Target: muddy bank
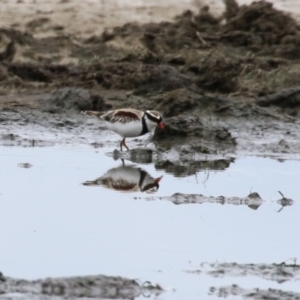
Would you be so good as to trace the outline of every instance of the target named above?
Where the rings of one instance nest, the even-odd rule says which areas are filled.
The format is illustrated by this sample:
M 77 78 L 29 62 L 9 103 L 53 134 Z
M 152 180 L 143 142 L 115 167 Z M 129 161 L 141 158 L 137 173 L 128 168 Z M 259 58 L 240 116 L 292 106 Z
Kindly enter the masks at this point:
M 264 107 L 248 103 L 232 102 L 224 97 L 200 96 L 191 91 L 184 94 L 191 99 L 194 97 L 199 100 L 183 113 L 178 115 L 172 110 L 172 106 L 160 101 L 161 108 L 165 107 L 167 112 L 164 118 L 165 130 L 155 132 L 152 139 L 152 134 L 128 140 L 131 149 L 136 151 L 125 154 L 126 158 L 138 163 L 156 161 L 158 168 L 164 165 L 168 168 L 172 165 L 186 165 L 187 173 L 189 167 L 195 170 L 201 168 L 202 161 L 225 160 L 249 154 L 269 156 L 282 159 L 299 159 L 300 146 L 299 142 L 300 123 L 297 118 L 282 114 L 275 107 Z M 99 120 L 79 114 L 82 109 L 91 109 L 134 106 L 143 109 L 150 107 L 151 99 L 132 95 L 126 96 L 124 92 L 104 91 L 94 94 L 86 89 L 68 87 L 56 90 L 52 93 L 21 95 L 10 95 L 0 96 L 0 102 L 2 106 L 0 113 L 0 141 L 1 145 L 38 146 L 46 146 L 59 144 L 89 145 L 94 148 L 106 146 L 106 147 L 118 149 L 119 135 L 108 132 Z M 182 89 L 161 94 L 166 96 L 184 93 Z M 150 148 L 144 152 L 138 148 Z M 170 101 L 175 99 L 171 96 Z
M 116 145 L 106 140 L 97 138 L 97 130 L 102 130 L 102 126 L 79 116 L 79 111 L 87 109 L 104 110 L 126 107 L 142 109 L 157 109 L 163 113 L 166 125 L 165 131 L 156 131 L 153 140 L 161 151 L 174 151 L 180 158 L 187 154 L 228 155 L 236 157 L 247 154 L 273 156 L 282 159 L 299 159 L 300 146 L 298 142 L 300 129 L 299 114 L 299 54 L 300 26 L 293 17 L 276 9 L 269 2 L 261 1 L 241 6 L 233 1 L 226 1 L 226 12 L 217 18 L 206 5 L 197 12 L 187 10 L 170 22 L 140 24 L 130 23 L 87 37 L 65 34 L 64 26 L 54 31 L 54 35 L 44 37 L 32 34 L 51 28 L 51 19 L 38 17 L 27 24 L 25 32 L 15 28 L 0 28 L 0 84 L 1 134 L 1 143 L 5 145 L 48 145 L 62 142 L 91 144 L 97 147 L 103 145 Z
M 1 122 L 5 127 L 1 129 L 2 143 L 6 145 L 29 145 L 34 141 L 34 146 L 59 142 L 58 135 L 71 142 L 77 141 L 99 145 L 108 143 L 94 138 L 97 125 L 89 127 L 91 121 L 80 118 L 78 112 L 85 109 L 104 110 L 123 107 L 136 107 L 140 109 L 155 108 L 163 113 L 166 123 L 165 131 L 155 133 L 154 140 L 164 150 L 175 148 L 179 156 L 197 153 L 214 155 L 228 153 L 234 156 L 249 154 L 296 158 L 299 151 L 298 88 L 286 89 L 297 84 L 288 80 L 297 80 L 297 57 L 280 57 L 277 50 L 289 47 L 298 40 L 299 30 L 296 20 L 262 1 L 248 6 L 236 7 L 235 12 L 225 14 L 226 23 L 214 18 L 206 7 L 197 14 L 186 12 L 176 18 L 174 22 L 138 25 L 129 23 L 99 36 L 75 42 L 74 38 L 61 36 L 45 38 L 37 38 L 26 32 L 9 29 L 1 29 L 3 50 L 1 56 L 1 74 L 0 88 L 3 94 L 0 98 Z M 71 58 L 78 62 L 64 63 L 58 57 L 67 49 Z M 288 25 L 287 30 L 291 38 L 287 44 L 281 21 Z M 241 35 L 248 41 L 238 44 L 234 41 L 241 41 Z M 43 61 L 42 56 L 47 54 L 47 62 Z M 257 51 L 257 44 L 265 52 Z M 45 138 L 45 127 L 50 128 Z M 250 21 L 251 26 L 246 26 L 245 20 Z M 52 131 L 56 137 L 52 139 Z
M 260 1 L 239 7 L 234 1 L 228 1 L 225 13 L 220 17 L 215 17 L 210 11 L 208 6 L 204 6 L 197 13 L 187 10 L 175 18 L 173 22 L 149 23 L 145 24 L 129 23 L 87 38 L 64 34 L 64 27 L 54 32 L 54 36 L 40 38 L 33 36 L 34 30 L 46 30 L 45 23 L 51 26 L 51 21 L 48 17 L 37 18 L 29 23 L 25 31 L 5 27 L 0 30 L 2 52 L 0 53 L 1 73 L 0 89 L 4 92 L 13 89 L 18 91 L 30 88 L 36 90 L 70 86 L 84 87 L 91 90 L 116 89 L 131 91 L 136 94 L 147 96 L 180 88 L 188 90 L 227 94 L 236 93 L 241 97 L 253 97 L 267 94 L 287 87 L 299 85 L 297 75 L 299 71 L 297 60 L 299 56 L 298 50 L 300 35 L 299 25 L 291 16 L 274 8 L 271 3 Z
M 181 157 L 187 154 L 229 155 L 234 156 L 249 154 L 273 156 L 281 158 L 296 158 L 300 150 L 298 113 L 299 109 L 298 88 L 288 88 L 299 85 L 297 48 L 300 35 L 298 23 L 289 15 L 276 9 L 269 3 L 262 1 L 239 7 L 234 1 L 229 1 L 224 15 L 218 18 L 210 12 L 209 7 L 202 7 L 198 12 L 186 11 L 170 22 L 138 24 L 129 23 L 87 38 L 63 34 L 65 28 L 60 28 L 54 36 L 39 37 L 31 33 L 37 30 L 41 31 L 51 25 L 51 20 L 47 18 L 32 20 L 25 31 L 9 28 L 0 29 L 2 51 L 0 57 L 0 89 L 2 94 L 0 98 L 1 120 L 3 125 L 1 143 L 7 145 L 48 145 L 65 141 L 74 143 L 78 142 L 100 146 L 110 144 L 105 140 L 99 140 L 95 134 L 102 126 L 83 119 L 78 113 L 84 109 L 104 110 L 125 107 L 133 107 L 141 109 L 157 109 L 163 113 L 166 124 L 165 131 L 156 131 L 153 140 L 164 151 L 175 150 L 177 156 Z
M 23 299 L 60 299 L 64 298 L 81 299 L 132 299 L 140 296 L 144 294 L 159 294 L 164 290 L 158 285 L 153 285 L 148 282 L 144 284 L 138 282 L 138 281 L 120 277 L 112 277 L 100 275 L 96 276 L 75 277 L 61 278 L 51 278 L 36 280 L 32 281 L 7 277 L 0 273 L 0 293 L 2 294 L 1 298 L 6 295 L 7 298 L 12 299 L 19 299 L 20 297 Z

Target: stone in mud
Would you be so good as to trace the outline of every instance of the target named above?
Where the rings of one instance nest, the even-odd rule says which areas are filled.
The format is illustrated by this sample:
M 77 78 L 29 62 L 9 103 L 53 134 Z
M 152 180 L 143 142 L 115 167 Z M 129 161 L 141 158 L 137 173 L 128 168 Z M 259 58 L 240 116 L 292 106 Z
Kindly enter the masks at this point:
M 56 91 L 51 95 L 44 100 L 44 106 L 43 111 L 47 112 L 56 113 L 64 112 L 68 111 L 79 112 L 83 110 L 89 110 L 93 109 L 93 102 L 90 95 L 89 91 L 81 88 L 65 87 L 67 88 L 61 88 Z

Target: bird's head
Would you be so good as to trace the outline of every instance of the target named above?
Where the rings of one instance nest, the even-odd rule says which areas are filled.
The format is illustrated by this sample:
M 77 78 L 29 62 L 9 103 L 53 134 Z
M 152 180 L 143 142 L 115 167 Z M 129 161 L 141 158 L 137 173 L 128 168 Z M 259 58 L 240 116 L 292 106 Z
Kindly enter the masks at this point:
M 154 110 L 146 110 L 145 113 L 145 117 L 148 129 L 151 130 L 156 126 L 161 129 L 164 129 L 165 126 L 162 119 L 162 115 L 158 112 Z

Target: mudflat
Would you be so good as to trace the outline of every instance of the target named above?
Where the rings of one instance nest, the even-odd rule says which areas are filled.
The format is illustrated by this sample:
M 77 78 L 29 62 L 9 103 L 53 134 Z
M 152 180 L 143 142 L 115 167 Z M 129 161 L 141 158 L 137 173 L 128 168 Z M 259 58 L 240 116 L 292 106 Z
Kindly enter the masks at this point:
M 224 171 L 242 157 L 256 156 L 274 159 L 281 162 L 300 160 L 300 4 L 296 1 L 245 1 L 226 0 L 221 4 L 217 1 L 182 1 L 175 5 L 169 1 L 152 1 L 151 4 L 113 1 L 62 1 L 55 3 L 36 1 L 6 1 L 0 12 L 0 146 L 47 147 L 62 145 L 77 148 L 84 146 L 94 149 L 118 148 L 118 137 L 107 132 L 100 122 L 79 113 L 83 110 L 105 110 L 132 107 L 142 110 L 155 109 L 163 113 L 165 130 L 156 130 L 152 137 L 130 139 L 130 152 L 110 151 L 109 156 L 128 160 L 136 164 L 155 164 L 155 168 L 177 177 L 190 176 L 206 170 Z M 19 293 L 39 297 L 42 293 L 47 298 L 68 296 L 73 297 L 139 298 L 145 291 L 153 295 L 162 293 L 161 285 L 143 283 L 120 277 L 78 277 L 21 281 L 5 276 L 0 277 L 0 291 L 4 294 Z M 215 277 L 231 274 L 256 276 L 281 283 L 293 279 L 298 279 L 299 267 L 296 262 L 289 264 L 274 262 L 274 264 L 207 264 L 209 272 L 203 267 L 186 271 L 190 274 L 204 274 Z M 165 203 L 182 204 L 201 204 L 205 203 L 243 205 L 256 211 L 265 200 L 254 190 L 243 196 L 205 196 L 199 193 L 186 193 L 179 190 L 172 194 L 157 196 L 136 196 L 135 200 L 166 200 Z M 276 289 L 256 290 L 233 285 L 210 288 L 209 296 L 223 296 L 236 295 L 253 299 L 298 299 L 300 294 Z M 294 204 L 295 200 L 287 198 L 281 192 L 278 202 L 283 208 Z M 30 169 L 30 162 L 19 163 L 19 167 Z M 110 294 L 105 285 L 119 292 Z M 87 182 L 99 185 L 101 178 Z

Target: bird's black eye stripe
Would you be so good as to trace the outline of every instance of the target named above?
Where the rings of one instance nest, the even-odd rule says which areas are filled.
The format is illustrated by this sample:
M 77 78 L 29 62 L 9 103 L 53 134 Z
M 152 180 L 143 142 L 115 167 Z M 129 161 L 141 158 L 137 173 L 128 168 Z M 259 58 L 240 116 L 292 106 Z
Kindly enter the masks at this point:
M 155 123 L 159 123 L 163 120 L 162 119 L 161 117 L 157 118 L 151 115 L 150 113 L 146 112 L 145 113 L 150 120 Z

